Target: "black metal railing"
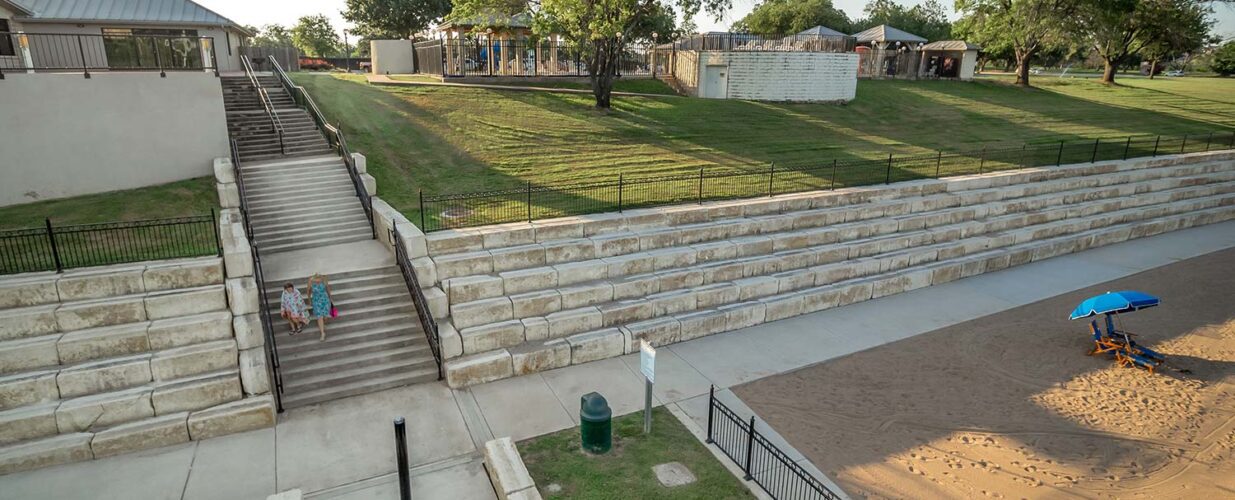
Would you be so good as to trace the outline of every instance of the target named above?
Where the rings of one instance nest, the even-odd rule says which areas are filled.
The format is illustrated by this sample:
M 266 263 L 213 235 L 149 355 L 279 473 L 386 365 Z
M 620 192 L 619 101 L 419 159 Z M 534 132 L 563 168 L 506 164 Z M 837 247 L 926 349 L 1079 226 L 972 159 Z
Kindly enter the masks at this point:
M 396 261 L 402 273 L 430 347 L 436 363 L 439 380 L 443 378 L 442 361 L 438 326 L 428 306 L 428 302 L 421 289 L 419 279 L 412 264 L 397 225 L 390 230 L 391 243 L 395 250 Z
M 43 227 L 0 231 L 0 274 L 9 274 L 51 270 L 62 272 L 66 269 L 154 260 L 221 255 L 222 249 L 215 221 L 214 210 L 207 215 L 120 222 L 57 226 L 47 218 Z
M 914 155 L 897 155 L 890 153 L 874 159 L 834 159 L 807 166 L 781 166 L 705 169 L 680 174 L 642 177 L 619 174 L 611 180 L 561 185 L 535 185 L 528 181 L 520 188 L 444 195 L 419 195 L 419 226 L 426 232 L 501 223 L 530 222 L 534 220 L 667 205 L 766 196 L 922 179 L 975 174 L 1011 169 L 1124 159 L 1235 148 L 1235 131 L 1222 131 L 1180 136 L 1136 136 L 1011 146 L 990 146 L 962 152 L 937 152 Z
M 714 386 L 709 391 L 709 400 L 706 442 L 714 445 L 742 469 L 746 480 L 753 480 L 775 499 L 812 500 L 816 499 L 837 500 L 841 498 L 808 471 L 792 459 L 756 429 L 756 421 L 753 415 L 747 420 L 742 419 L 731 409 L 716 398 Z
M 271 56 L 267 60 L 276 75 L 284 87 L 299 106 L 307 110 L 317 126 L 324 134 L 330 146 L 342 157 L 358 197 L 373 230 L 372 234 L 376 238 L 377 233 L 373 223 L 372 200 L 356 167 L 350 150 L 347 145 L 346 139 L 340 127 L 329 124 L 312 98 L 304 88 L 293 83 L 281 67 L 276 59 Z
M 240 209 L 245 235 L 249 242 L 255 282 L 260 298 L 260 308 L 259 317 L 263 333 L 267 363 L 268 376 L 274 387 L 271 392 L 278 412 L 283 412 L 282 395 L 284 391 L 279 356 L 275 339 L 271 316 L 272 310 L 269 304 L 263 274 L 263 268 L 258 244 L 255 239 L 249 215 L 236 140 L 231 138 L 230 145 L 232 162 L 234 175 L 240 202 Z
M 285 136 L 283 126 L 266 89 L 262 85 L 260 81 L 253 70 L 251 62 L 248 57 L 241 57 L 242 65 L 251 86 L 262 104 L 263 108 L 267 115 L 272 131 L 276 133 L 279 141 L 280 153 L 286 155 Z
M 202 71 L 213 70 L 217 77 L 218 69 L 213 37 L 161 35 L 102 34 L 71 34 L 0 32 L 0 80 L 6 73 L 29 72 L 81 72 L 88 79 L 92 71 L 158 71 L 162 77 L 169 71 Z
M 740 32 L 711 32 L 683 38 L 660 47 L 681 50 L 710 51 L 741 51 L 816 52 L 853 52 L 856 47 L 856 38 L 852 36 L 840 35 L 769 34 L 760 34 Z

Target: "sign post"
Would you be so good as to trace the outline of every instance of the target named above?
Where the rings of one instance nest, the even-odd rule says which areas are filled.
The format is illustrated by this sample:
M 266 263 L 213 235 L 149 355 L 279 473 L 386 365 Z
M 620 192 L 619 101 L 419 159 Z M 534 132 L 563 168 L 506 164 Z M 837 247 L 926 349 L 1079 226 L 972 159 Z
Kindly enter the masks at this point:
M 645 340 L 641 340 L 640 351 L 640 368 L 642 373 L 645 377 L 645 397 L 644 420 L 644 433 L 649 434 L 651 430 L 651 418 L 653 389 L 655 374 L 655 360 L 656 350 Z

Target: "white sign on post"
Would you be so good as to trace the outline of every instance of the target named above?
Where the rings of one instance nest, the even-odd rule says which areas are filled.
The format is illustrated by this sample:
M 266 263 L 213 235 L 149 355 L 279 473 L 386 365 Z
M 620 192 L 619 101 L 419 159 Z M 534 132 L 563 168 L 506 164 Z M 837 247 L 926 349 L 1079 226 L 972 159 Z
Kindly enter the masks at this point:
M 656 350 L 645 340 L 641 340 L 641 344 L 640 349 L 641 353 L 640 360 L 641 373 L 644 374 L 648 382 L 654 383 L 655 373 L 655 362 Z

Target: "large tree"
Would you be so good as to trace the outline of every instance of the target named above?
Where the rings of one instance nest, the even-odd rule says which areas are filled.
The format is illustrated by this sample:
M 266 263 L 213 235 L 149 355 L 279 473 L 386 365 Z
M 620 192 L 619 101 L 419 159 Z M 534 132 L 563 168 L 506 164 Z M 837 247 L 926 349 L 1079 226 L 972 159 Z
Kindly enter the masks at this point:
M 1174 58 L 1201 48 L 1208 41 L 1208 34 L 1213 24 L 1208 7 L 1201 3 L 1182 4 L 1178 9 L 1167 10 L 1141 34 L 1145 42 L 1141 54 L 1142 58 L 1150 63 L 1150 79 L 1154 78 L 1159 62 L 1165 59 Z
M 871 0 L 864 8 L 864 17 L 854 22 L 852 29 L 856 32 L 880 25 L 886 24 L 923 37 L 932 41 L 949 39 L 951 34 L 951 24 L 948 20 L 946 11 L 937 0 L 928 0 L 912 7 L 906 7 L 892 0 Z
M 289 47 L 293 45 L 291 32 L 283 26 L 278 24 L 267 24 L 260 28 L 252 27 L 247 28 L 256 35 L 251 40 L 251 45 L 257 47 Z
M 1202 27 L 1202 36 L 1208 29 L 1209 7 L 1196 0 L 1076 0 L 1077 8 L 1071 19 L 1103 62 L 1105 68 L 1101 82 L 1109 84 L 1114 83 L 1116 71 L 1125 61 L 1138 54 L 1157 39 L 1156 33 L 1162 33 L 1166 30 L 1190 30 Z
M 327 17 L 319 15 L 301 17 L 291 31 L 293 44 L 308 56 L 324 57 L 337 52 L 340 45 L 339 37 Z
M 989 46 L 995 49 L 1010 49 L 1015 60 L 1016 70 L 1016 85 L 1030 86 L 1030 62 L 1041 51 L 1068 43 L 1071 38 L 1067 21 L 1075 5 L 1075 0 L 955 0 L 956 9 L 965 16 L 957 23 L 962 26 L 968 39 L 984 47 Z
M 1210 68 L 1215 72 L 1222 76 L 1228 76 L 1235 75 L 1235 41 L 1229 41 L 1224 44 L 1214 52 Z
M 734 28 L 739 30 L 765 34 L 787 34 L 796 33 L 820 25 L 844 32 L 850 32 L 851 22 L 844 12 L 833 6 L 832 0 L 766 0 L 758 5 L 747 15 L 734 24 Z
M 345 9 L 342 13 L 343 18 L 357 25 L 352 31 L 370 39 L 377 35 L 383 35 L 401 39 L 407 39 L 424 30 L 450 12 L 451 8 L 451 0 L 346 0 Z

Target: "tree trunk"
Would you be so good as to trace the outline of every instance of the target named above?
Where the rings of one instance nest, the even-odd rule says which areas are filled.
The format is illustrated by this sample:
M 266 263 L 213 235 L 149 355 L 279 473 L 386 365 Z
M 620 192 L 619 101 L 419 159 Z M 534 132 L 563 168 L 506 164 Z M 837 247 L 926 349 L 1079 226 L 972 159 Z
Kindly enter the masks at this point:
M 1105 65 L 1103 76 L 1101 82 L 1105 84 L 1115 84 L 1115 77 L 1117 66 L 1116 62 L 1109 59 L 1104 59 Z
M 618 42 L 603 40 L 594 42 L 594 52 L 592 60 L 589 65 L 589 76 L 597 109 L 608 111 L 611 107 L 611 95 L 615 73 L 614 69 L 621 50 Z
M 1156 72 L 1156 66 L 1158 62 L 1156 58 L 1155 59 L 1151 59 L 1150 71 L 1149 75 L 1149 79 L 1153 80 Z
M 1026 87 L 1030 87 L 1030 80 L 1029 65 L 1031 57 L 1033 53 L 1031 50 L 1022 50 L 1018 49 L 1015 51 L 1016 67 L 1016 79 L 1015 83 L 1020 86 Z

